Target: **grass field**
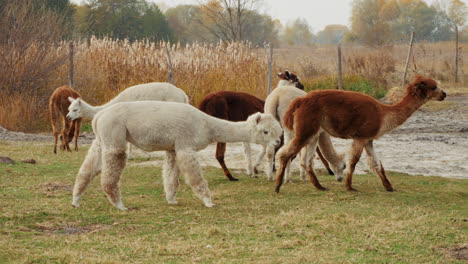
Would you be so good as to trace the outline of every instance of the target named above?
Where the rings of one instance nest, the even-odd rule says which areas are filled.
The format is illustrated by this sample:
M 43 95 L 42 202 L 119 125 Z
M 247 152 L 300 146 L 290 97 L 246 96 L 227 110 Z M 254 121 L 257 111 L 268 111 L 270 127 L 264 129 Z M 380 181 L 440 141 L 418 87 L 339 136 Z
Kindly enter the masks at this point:
M 38 164 L 0 165 L 0 263 L 443 263 L 466 263 L 466 259 L 456 259 L 457 248 L 466 247 L 468 220 L 468 181 L 435 177 L 423 177 L 389 172 L 389 177 L 398 192 L 386 193 L 377 176 L 371 175 L 356 175 L 354 187 L 360 192 L 345 192 L 343 183 L 335 182 L 331 176 L 320 173 L 321 182 L 331 190 L 324 192 L 316 191 L 310 183 L 299 182 L 295 174 L 295 183 L 284 185 L 279 196 L 273 192 L 274 185 L 263 177 L 253 179 L 241 174 L 239 182 L 228 182 L 219 169 L 209 168 L 204 170 L 216 207 L 206 209 L 185 183 L 181 185 L 178 195 L 179 205 L 168 205 L 164 197 L 160 167 L 126 166 L 122 181 L 123 202 L 133 210 L 121 212 L 110 205 L 100 188 L 97 178 L 87 191 L 78 209 L 71 206 L 71 192 L 75 176 L 88 148 L 83 146 L 79 153 L 62 153 L 54 155 L 50 144 L 11 143 L 3 141 L 0 145 L 0 153 L 16 160 L 34 158 Z

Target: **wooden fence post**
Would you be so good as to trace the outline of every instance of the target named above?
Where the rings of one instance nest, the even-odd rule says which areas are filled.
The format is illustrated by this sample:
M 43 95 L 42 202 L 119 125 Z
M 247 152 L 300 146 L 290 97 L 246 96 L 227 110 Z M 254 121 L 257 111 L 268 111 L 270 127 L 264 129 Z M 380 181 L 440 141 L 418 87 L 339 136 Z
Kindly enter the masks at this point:
M 341 44 L 338 44 L 338 88 L 339 90 L 343 90 L 342 73 L 342 57 L 341 48 Z
M 402 83 L 402 87 L 404 87 L 406 82 L 406 78 L 407 72 L 408 67 L 411 55 L 412 49 L 415 34 L 414 30 L 411 35 L 410 43 L 407 56 L 406 62 L 404 70 L 403 78 Z
M 173 70 L 173 66 L 172 65 L 170 52 L 168 46 L 170 43 L 168 42 L 165 46 L 167 60 L 168 68 L 168 81 L 169 83 L 174 84 Z
M 455 77 L 455 83 L 458 83 L 458 77 L 459 59 L 459 49 L 458 44 L 459 40 L 458 33 L 458 27 L 459 26 L 455 25 L 455 37 L 456 35 L 455 42 L 455 50 L 456 48 L 455 55 Z
M 69 44 L 69 81 L 69 86 L 72 88 L 74 88 L 74 51 L 74 46 L 73 41 L 70 41 Z
M 272 69 L 273 51 L 273 46 L 270 42 L 269 46 L 268 63 L 268 81 L 267 94 L 268 96 L 271 92 L 272 88 Z

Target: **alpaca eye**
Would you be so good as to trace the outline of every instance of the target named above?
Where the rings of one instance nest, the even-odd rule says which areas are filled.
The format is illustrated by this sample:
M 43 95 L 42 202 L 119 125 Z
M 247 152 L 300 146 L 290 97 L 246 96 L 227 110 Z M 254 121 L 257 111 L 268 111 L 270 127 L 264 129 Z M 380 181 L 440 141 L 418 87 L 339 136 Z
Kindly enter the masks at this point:
M 437 86 L 435 86 L 431 88 L 433 89 L 431 90 L 436 90 L 437 88 Z
M 265 130 L 265 131 L 262 132 L 265 134 L 265 135 L 269 133 L 269 132 Z

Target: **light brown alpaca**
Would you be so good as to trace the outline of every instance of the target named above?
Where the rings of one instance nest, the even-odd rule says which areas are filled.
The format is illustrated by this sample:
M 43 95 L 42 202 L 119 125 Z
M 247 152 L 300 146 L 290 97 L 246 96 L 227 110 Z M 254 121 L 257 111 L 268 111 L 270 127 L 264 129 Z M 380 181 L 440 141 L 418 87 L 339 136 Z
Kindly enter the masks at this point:
M 69 145 L 73 138 L 75 138 L 74 147 L 75 151 L 78 151 L 78 139 L 82 118 L 77 119 L 72 121 L 67 118 L 66 117 L 70 103 L 68 97 L 76 98 L 81 97 L 79 93 L 75 90 L 70 87 L 66 85 L 56 88 L 49 99 L 49 113 L 51 125 L 53 130 L 54 140 L 54 153 L 57 153 L 57 143 L 59 134 L 57 124 L 60 115 L 62 119 L 62 130 L 60 134 L 61 144 L 60 148 L 63 150 L 71 151 Z
M 369 167 L 380 176 L 382 182 L 387 191 L 395 191 L 387 178 L 381 162 L 379 162 L 373 148 L 373 140 L 378 138 L 402 124 L 418 109 L 425 103 L 432 99 L 442 101 L 446 96 L 445 91 L 438 87 L 436 82 L 428 77 L 416 76 L 415 80 L 407 86 L 405 97 L 395 105 L 385 105 L 371 97 L 361 93 L 346 91 L 331 90 L 313 91 L 302 97 L 295 99 L 290 105 L 284 117 L 284 123 L 286 127 L 294 131 L 294 138 L 279 152 L 280 166 L 276 176 L 276 192 L 279 192 L 282 183 L 287 162 L 301 150 L 303 146 L 309 143 L 316 147 L 320 133 L 324 131 L 335 137 L 353 140 L 349 154 L 346 174 L 345 178 L 347 190 L 354 191 L 352 187 L 352 175 L 364 148 L 367 154 Z M 319 190 L 327 190 L 319 182 L 313 170 L 312 161 L 307 172 L 311 183 Z

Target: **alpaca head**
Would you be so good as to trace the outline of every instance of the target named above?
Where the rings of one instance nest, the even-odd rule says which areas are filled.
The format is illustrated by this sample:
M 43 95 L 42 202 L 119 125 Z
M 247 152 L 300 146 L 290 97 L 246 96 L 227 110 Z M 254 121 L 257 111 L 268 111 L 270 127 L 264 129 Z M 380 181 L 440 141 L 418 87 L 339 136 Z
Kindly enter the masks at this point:
M 68 109 L 69 112 L 68 113 L 66 117 L 71 120 L 74 120 L 79 118 L 83 116 L 81 114 L 82 102 L 80 98 L 75 99 L 71 97 L 68 97 L 68 99 L 71 103 Z
M 447 94 L 444 90 L 437 86 L 437 83 L 433 79 L 429 78 L 419 75 L 417 75 L 412 83 L 407 86 L 407 92 L 416 97 L 425 101 L 431 100 L 435 100 L 442 101 L 444 100 Z
M 288 82 L 292 84 L 297 88 L 303 90 L 304 90 L 304 86 L 300 83 L 300 80 L 298 76 L 293 73 L 288 71 L 289 70 L 285 70 L 284 73 L 280 72 L 277 75 L 280 79 Z
M 278 121 L 270 114 L 255 113 L 249 116 L 247 120 L 252 126 L 251 137 L 251 142 L 264 145 L 269 145 L 271 144 L 277 146 L 280 142 L 280 137 L 282 133 L 282 129 Z
M 330 164 L 329 164 L 335 176 L 335 179 L 338 181 L 342 181 L 344 177 L 344 171 L 346 168 L 345 158 L 344 154 L 341 154 L 337 157 L 339 157 L 339 162 L 337 163 L 336 164 L 331 162 Z

